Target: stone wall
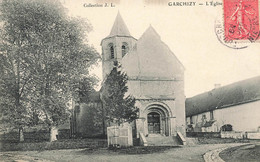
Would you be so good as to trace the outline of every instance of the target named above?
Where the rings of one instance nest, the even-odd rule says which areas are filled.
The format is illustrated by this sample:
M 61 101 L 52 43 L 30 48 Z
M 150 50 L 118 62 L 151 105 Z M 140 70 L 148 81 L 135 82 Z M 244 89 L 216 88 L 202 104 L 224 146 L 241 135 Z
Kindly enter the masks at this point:
M 23 132 L 24 136 L 24 142 L 38 142 L 49 141 L 50 139 L 50 131 L 46 130 L 30 131 L 26 131 L 26 130 Z M 19 142 L 19 132 L 17 131 L 13 131 L 9 132 L 6 132 L 0 135 L 0 141 L 3 142 L 9 142 L 14 143 Z
M 252 102 L 229 107 L 217 110 L 216 110 L 213 112 L 214 116 L 217 121 L 217 124 L 219 128 L 224 125 L 227 124 L 233 125 L 232 126 L 234 131 L 257 131 L 257 130 L 260 125 L 260 108 L 259 110 L 260 104 L 260 100 Z
M 220 132 L 186 132 L 186 136 L 189 137 L 201 137 L 216 138 L 220 138 L 221 137 Z
M 227 131 L 225 132 L 221 132 L 221 138 L 231 138 L 238 139 L 242 139 L 246 138 L 245 133 L 243 132 Z
M 260 139 L 260 132 L 247 132 L 247 134 L 246 134 L 248 139 Z

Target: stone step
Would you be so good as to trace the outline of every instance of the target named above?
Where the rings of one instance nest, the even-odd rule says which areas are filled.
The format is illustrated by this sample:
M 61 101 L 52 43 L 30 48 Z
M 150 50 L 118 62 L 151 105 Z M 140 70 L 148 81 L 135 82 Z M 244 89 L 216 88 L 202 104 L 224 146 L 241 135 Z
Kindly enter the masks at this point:
M 186 141 L 187 145 L 189 145 L 190 146 L 199 144 L 198 138 L 186 137 Z
M 148 145 L 149 146 L 176 146 L 181 145 L 177 138 L 174 136 L 170 136 L 154 135 L 150 135 L 147 137 L 146 138 Z

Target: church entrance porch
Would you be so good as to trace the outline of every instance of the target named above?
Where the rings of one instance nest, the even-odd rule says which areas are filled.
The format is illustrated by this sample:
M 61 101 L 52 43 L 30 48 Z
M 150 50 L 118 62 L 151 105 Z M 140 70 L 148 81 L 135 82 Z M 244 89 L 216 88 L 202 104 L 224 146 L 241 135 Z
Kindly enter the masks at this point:
M 144 134 L 149 136 L 150 135 L 156 135 L 169 136 L 170 134 L 170 119 L 171 113 L 168 109 L 161 105 L 155 104 L 153 105 L 149 105 L 144 111 L 144 121 L 143 119 L 144 125 Z

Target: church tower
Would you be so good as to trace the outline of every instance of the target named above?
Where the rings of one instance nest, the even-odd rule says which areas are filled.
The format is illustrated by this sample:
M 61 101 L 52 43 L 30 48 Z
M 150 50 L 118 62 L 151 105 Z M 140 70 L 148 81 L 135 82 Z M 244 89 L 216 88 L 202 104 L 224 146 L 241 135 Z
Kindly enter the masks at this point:
M 102 51 L 102 65 L 103 79 L 107 78 L 106 77 L 111 71 L 113 67 L 115 62 L 121 63 L 122 58 L 130 51 L 132 50 L 135 45 L 137 40 L 133 37 L 131 35 L 119 12 L 118 13 L 113 26 L 109 35 L 101 41 Z

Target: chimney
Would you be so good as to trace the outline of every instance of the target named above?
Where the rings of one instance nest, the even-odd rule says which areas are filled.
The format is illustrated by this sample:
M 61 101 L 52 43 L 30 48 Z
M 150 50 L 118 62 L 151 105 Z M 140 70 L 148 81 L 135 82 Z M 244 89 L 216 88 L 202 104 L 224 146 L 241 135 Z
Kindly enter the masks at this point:
M 221 86 L 221 84 L 214 84 L 214 89 L 220 88 Z

